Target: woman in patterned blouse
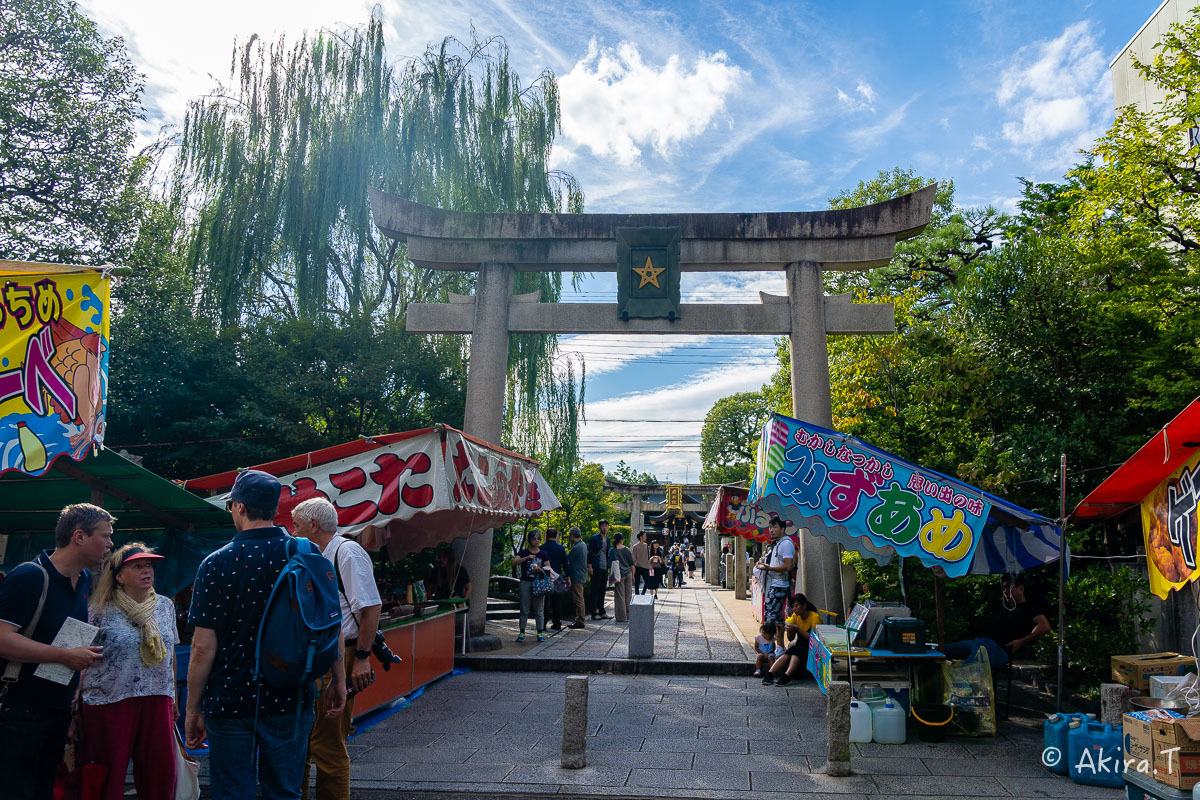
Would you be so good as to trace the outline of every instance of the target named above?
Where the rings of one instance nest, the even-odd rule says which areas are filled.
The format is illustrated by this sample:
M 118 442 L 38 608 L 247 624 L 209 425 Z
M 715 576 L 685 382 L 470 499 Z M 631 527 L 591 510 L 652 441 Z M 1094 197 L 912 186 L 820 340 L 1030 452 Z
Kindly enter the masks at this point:
M 119 800 L 124 797 L 126 772 L 131 758 L 137 795 L 142 800 L 173 800 L 175 791 L 174 747 L 175 645 L 179 642 L 172 599 L 155 594 L 153 562 L 163 558 L 141 543 L 130 543 L 112 552 L 107 558 L 90 604 L 89 621 L 100 629 L 95 644 L 103 648 L 102 658 L 86 671 L 81 684 L 82 761 L 108 764 L 109 772 L 101 798 Z

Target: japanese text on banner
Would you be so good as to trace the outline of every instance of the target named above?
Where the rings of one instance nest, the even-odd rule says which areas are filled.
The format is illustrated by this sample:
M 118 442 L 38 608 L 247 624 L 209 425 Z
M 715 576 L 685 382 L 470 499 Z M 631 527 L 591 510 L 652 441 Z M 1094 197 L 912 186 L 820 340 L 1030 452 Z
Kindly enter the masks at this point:
M 78 460 L 84 457 L 92 446 L 103 441 L 108 368 L 109 300 L 109 279 L 98 272 L 52 274 L 0 274 L 0 434 L 3 444 L 0 454 L 0 472 L 15 468 L 34 475 L 44 472 L 59 454 Z

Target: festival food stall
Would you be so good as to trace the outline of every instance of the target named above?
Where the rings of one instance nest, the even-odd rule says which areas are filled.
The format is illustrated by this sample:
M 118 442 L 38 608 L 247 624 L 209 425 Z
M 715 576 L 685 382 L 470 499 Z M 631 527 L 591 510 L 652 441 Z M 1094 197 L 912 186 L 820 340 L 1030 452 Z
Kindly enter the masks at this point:
M 721 486 L 702 525 L 707 530 L 713 530 L 718 536 L 739 537 L 762 544 L 771 542 L 768 527 L 770 514 L 757 506 L 747 502 L 748 489 L 734 486 Z M 755 620 L 761 622 L 764 616 L 764 595 L 763 576 L 755 571 L 751 580 L 751 605 Z M 798 527 L 784 518 L 785 534 L 798 544 Z M 714 551 L 719 554 L 720 548 L 715 546 Z
M 323 495 L 337 508 L 339 535 L 353 536 L 376 557 L 376 576 L 385 605 L 380 627 L 391 650 L 404 660 L 377 674 L 377 680 L 356 699 L 356 714 L 368 713 L 450 672 L 454 665 L 455 605 L 426 602 L 423 581 L 432 565 L 433 548 L 461 539 L 470 547 L 470 535 L 558 508 L 559 502 L 537 468 L 537 462 L 444 425 L 418 430 L 370 437 L 252 467 L 276 476 L 282 485 L 276 524 L 292 529 L 291 510 L 303 500 Z M 216 493 L 209 501 L 223 508 L 238 470 L 186 481 L 185 488 Z
M 969 574 L 1013 573 L 1057 560 L 1064 545 L 1060 527 L 1051 520 L 1018 507 L 950 477 L 914 465 L 854 437 L 775 413 L 765 424 L 758 448 L 755 476 L 746 501 L 766 512 L 794 522 L 798 527 L 887 565 L 896 555 L 911 557 L 951 578 Z M 824 692 L 830 680 L 868 669 L 892 678 L 899 686 L 911 681 L 915 663 L 944 658 L 932 644 L 925 644 L 923 622 L 898 638 L 875 640 L 873 630 L 862 630 L 864 620 L 842 608 L 846 626 L 816 625 L 810 635 L 809 668 Z

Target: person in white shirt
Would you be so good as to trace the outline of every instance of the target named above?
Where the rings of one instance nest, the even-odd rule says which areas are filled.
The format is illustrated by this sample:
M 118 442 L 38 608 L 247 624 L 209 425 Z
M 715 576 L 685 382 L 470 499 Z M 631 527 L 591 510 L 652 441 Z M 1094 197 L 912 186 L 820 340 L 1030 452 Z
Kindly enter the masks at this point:
M 354 694 L 367 688 L 375 679 L 370 663 L 371 648 L 376 636 L 382 604 L 369 555 L 356 541 L 337 534 L 337 510 L 326 498 L 318 497 L 300 502 L 292 511 L 296 536 L 308 539 L 320 548 L 323 556 L 335 565 L 341 597 L 342 632 L 345 643 L 345 666 L 349 691 L 344 710 L 339 717 L 327 718 L 319 710 L 310 736 L 303 783 L 303 797 L 308 798 L 310 768 L 315 763 L 317 772 L 315 796 L 318 800 L 350 800 L 350 760 L 346 742 L 353 714 Z M 332 676 L 332 672 L 322 678 L 318 686 L 317 698 L 321 697 Z
M 776 638 L 777 650 L 782 650 L 784 645 L 783 636 L 787 600 L 791 592 L 791 574 L 795 563 L 796 549 L 791 537 L 784 537 L 784 523 L 780 518 L 773 516 L 769 522 L 769 531 L 772 541 L 771 545 L 753 568 L 766 572 L 764 607 L 764 620 L 771 620 L 777 624 Z

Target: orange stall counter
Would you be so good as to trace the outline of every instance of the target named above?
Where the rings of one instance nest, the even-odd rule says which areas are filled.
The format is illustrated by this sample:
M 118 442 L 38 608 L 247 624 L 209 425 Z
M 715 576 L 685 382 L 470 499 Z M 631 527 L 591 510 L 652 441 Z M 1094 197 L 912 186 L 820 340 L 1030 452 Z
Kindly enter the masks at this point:
M 376 676 L 375 682 L 364 691 L 355 696 L 354 713 L 356 717 L 386 705 L 422 686 L 450 673 L 453 669 L 454 653 L 454 611 L 447 610 L 390 624 L 384 623 L 383 634 L 391 650 L 404 660 L 399 664 L 393 664 L 390 670 L 384 671 L 376 658 L 372 655 L 372 663 Z

